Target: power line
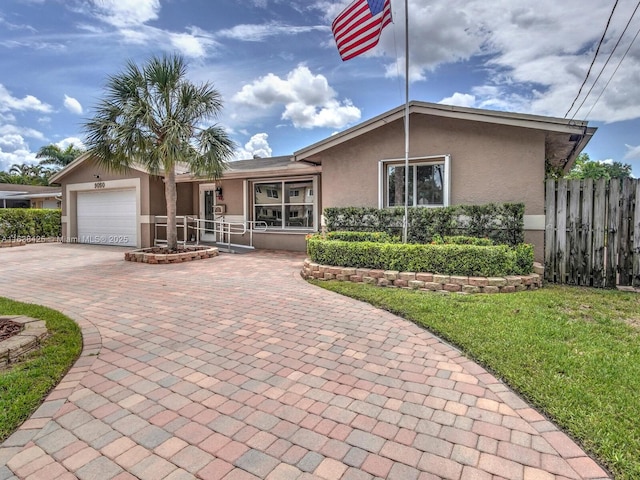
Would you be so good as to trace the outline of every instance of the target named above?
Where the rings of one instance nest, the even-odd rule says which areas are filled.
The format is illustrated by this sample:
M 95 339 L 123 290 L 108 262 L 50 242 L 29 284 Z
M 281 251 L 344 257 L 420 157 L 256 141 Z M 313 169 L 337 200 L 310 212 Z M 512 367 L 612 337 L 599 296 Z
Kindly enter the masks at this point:
M 626 32 L 638 10 L 640 7 L 640 0 L 636 5 L 636 6 L 627 23 L 624 29 L 620 35 L 614 47 L 611 51 L 607 59 L 587 93 L 578 107 L 570 119 L 574 119 L 585 103 L 588 98 L 592 92 L 594 88 L 614 54 Z
M 605 29 L 601 38 L 599 42 L 594 56 L 588 71 L 578 93 L 574 99 L 570 107 L 565 114 L 564 117 L 565 119 L 569 113 L 573 108 L 583 89 L 586 83 L 594 64 L 599 52 L 600 48 L 603 43 L 614 13 L 618 4 L 618 0 L 616 0 L 607 22 Z
M 609 85 L 611 81 L 617 72 L 620 66 L 625 58 L 629 52 L 634 43 L 640 34 L 640 28 L 636 33 L 634 37 L 623 55 L 615 69 L 602 90 L 594 103 L 585 117 L 589 117 L 593 109 L 596 105 Z

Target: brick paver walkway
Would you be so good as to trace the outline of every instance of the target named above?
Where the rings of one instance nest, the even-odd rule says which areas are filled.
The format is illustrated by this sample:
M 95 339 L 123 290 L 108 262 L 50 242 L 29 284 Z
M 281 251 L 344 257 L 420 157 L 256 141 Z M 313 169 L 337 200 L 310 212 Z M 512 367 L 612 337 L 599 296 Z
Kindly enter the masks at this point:
M 252 479 L 285 480 L 328 479 L 359 480 L 382 478 L 405 480 L 448 479 L 493 479 L 528 480 L 606 478 L 606 473 L 573 442 L 486 371 L 443 342 L 409 322 L 375 308 L 308 285 L 299 276 L 301 255 L 259 252 L 245 255 L 222 255 L 218 258 L 177 265 L 147 265 L 124 262 L 122 250 L 116 248 L 49 244 L 0 250 L 2 294 L 19 300 L 43 304 L 63 311 L 81 324 L 86 345 L 82 357 L 36 413 L 0 447 L 0 478 L 53 479 Z

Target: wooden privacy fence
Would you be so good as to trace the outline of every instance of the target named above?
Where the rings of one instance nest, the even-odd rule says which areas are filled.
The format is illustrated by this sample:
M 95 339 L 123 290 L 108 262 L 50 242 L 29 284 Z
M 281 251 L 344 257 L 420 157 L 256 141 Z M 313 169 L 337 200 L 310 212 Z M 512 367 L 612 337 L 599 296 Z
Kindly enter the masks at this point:
M 633 179 L 615 180 L 563 180 L 546 180 L 545 271 L 545 280 L 555 283 L 590 286 L 602 288 L 614 288 L 618 285 L 640 287 L 640 180 Z

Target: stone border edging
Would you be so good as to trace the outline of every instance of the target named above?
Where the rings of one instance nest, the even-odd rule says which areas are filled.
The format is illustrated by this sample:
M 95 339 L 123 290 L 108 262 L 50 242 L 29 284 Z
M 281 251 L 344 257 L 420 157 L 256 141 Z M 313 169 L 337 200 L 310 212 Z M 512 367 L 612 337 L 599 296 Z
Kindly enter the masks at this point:
M 0 241 L 0 248 L 6 248 L 24 246 L 27 244 L 24 240 L 8 240 L 6 241 Z
M 124 259 L 127 261 L 152 264 L 163 264 L 178 263 L 215 257 L 220 253 L 217 247 L 199 246 L 190 246 L 181 248 L 182 252 L 166 254 L 160 253 L 164 247 L 157 247 L 145 248 L 125 253 Z
M 60 411 L 68 402 L 69 397 L 76 389 L 97 358 L 102 346 L 102 338 L 98 329 L 91 321 L 65 311 L 57 310 L 72 319 L 79 326 L 82 337 L 82 350 L 79 356 L 57 385 L 50 391 L 40 405 L 23 424 L 18 427 L 0 446 L 0 466 L 28 445 L 36 438 L 50 433 L 44 428 L 56 415 L 60 415 Z
M 497 277 L 478 277 L 443 275 L 429 273 L 389 271 L 382 270 L 321 265 L 313 262 L 308 258 L 304 260 L 301 276 L 306 279 L 331 280 L 358 282 L 379 286 L 397 287 L 432 291 L 453 292 L 470 294 L 489 293 L 510 293 L 527 290 L 536 290 L 542 286 L 543 268 L 540 264 L 534 265 L 535 273 L 528 275 Z
M 48 332 L 45 321 L 25 316 L 0 316 L 0 318 L 10 320 L 15 323 L 23 325 L 23 329 L 18 333 L 9 338 L 0 342 L 0 367 L 5 367 L 13 363 L 31 351 L 39 347 L 43 339 L 47 336 Z

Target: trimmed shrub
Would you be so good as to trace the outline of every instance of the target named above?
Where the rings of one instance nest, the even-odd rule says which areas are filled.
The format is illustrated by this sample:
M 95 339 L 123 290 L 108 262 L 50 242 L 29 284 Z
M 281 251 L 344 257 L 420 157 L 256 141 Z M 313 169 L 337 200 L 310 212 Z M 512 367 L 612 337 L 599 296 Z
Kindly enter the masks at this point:
M 0 209 L 0 235 L 4 237 L 55 237 L 61 235 L 61 211 L 57 209 L 33 209 L 9 208 L 7 209 Z
M 409 208 L 408 223 L 408 242 L 413 243 L 430 243 L 437 234 L 441 237 L 462 235 L 490 239 L 496 244 L 515 246 L 524 242 L 524 203 L 504 203 L 504 204 L 462 205 L 438 208 L 429 208 L 413 207 Z M 402 221 L 404 214 L 404 208 L 398 207 L 381 209 L 348 207 L 344 208 L 325 208 L 324 213 L 327 231 L 385 232 L 392 236 L 399 237 L 402 233 Z
M 491 239 L 487 238 L 481 238 L 459 235 L 457 236 L 446 236 L 443 238 L 439 236 L 434 237 L 431 243 L 434 244 L 448 244 L 465 245 L 488 246 L 494 245 L 494 243 Z
M 506 245 L 485 246 L 446 244 L 412 244 L 365 242 L 351 242 L 339 240 L 328 241 L 319 236 L 312 236 L 307 239 L 307 252 L 312 261 L 322 264 L 348 267 L 420 272 L 450 275 L 487 276 L 523 275 L 531 273 L 533 269 L 533 246 L 523 245 L 513 248 Z
M 343 231 L 335 231 L 333 232 L 329 232 L 324 236 L 328 240 L 340 240 L 354 242 L 361 242 L 365 241 L 381 243 L 395 243 L 399 242 L 399 237 L 393 237 L 385 232 L 365 232 Z

